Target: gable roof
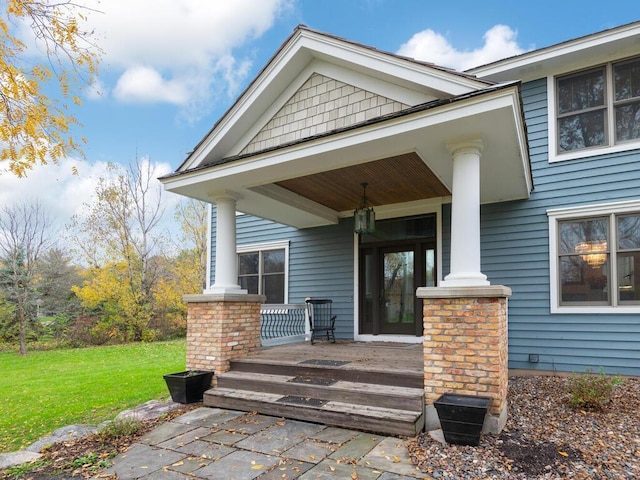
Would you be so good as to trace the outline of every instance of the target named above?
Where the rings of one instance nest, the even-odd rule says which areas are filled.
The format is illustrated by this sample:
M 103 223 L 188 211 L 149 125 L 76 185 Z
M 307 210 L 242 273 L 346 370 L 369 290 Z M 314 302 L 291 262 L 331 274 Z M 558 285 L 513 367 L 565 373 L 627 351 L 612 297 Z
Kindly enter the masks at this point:
M 188 156 L 176 171 L 181 172 L 229 157 L 237 156 L 295 92 L 312 74 L 319 71 L 366 84 L 370 90 L 402 103 L 412 106 L 433 101 L 451 98 L 485 88 L 494 82 L 480 80 L 471 75 L 383 51 L 299 25 L 232 105 Z
M 640 37 L 640 20 L 570 40 L 467 70 L 466 73 L 475 75 L 479 78 L 500 82 L 515 80 L 528 81 L 568 72 L 637 54 Z

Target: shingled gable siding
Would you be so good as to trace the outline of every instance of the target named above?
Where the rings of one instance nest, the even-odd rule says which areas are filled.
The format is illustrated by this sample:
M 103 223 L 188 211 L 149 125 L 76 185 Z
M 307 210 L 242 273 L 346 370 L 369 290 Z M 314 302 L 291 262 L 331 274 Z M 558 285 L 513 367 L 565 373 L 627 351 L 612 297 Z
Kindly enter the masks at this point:
M 315 72 L 240 153 L 247 154 L 273 147 L 358 123 L 407 108 L 409 106 L 316 73 Z
M 636 151 L 592 157 L 584 160 L 571 160 L 549 164 L 547 136 L 547 102 L 546 79 L 525 83 L 522 89 L 535 189 L 529 200 L 483 206 L 481 219 L 482 229 L 482 270 L 493 284 L 503 284 L 512 288 L 513 294 L 509 301 L 509 368 L 516 368 L 583 372 L 588 366 L 597 371 L 601 367 L 611 373 L 640 375 L 640 314 L 550 314 L 550 284 L 547 209 L 553 208 L 606 203 L 640 198 L 640 152 Z M 539 363 L 528 363 L 529 353 L 539 354 Z
M 351 218 L 341 220 L 338 225 L 300 230 L 273 222 L 248 215 L 237 215 L 237 245 L 253 245 L 271 242 L 289 241 L 289 303 L 304 303 L 304 299 L 309 296 L 324 298 L 331 298 L 334 302 L 334 312 L 337 316 L 336 329 L 336 338 L 353 339 L 354 282 L 353 222 Z M 212 283 L 215 269 L 215 223 L 216 207 L 212 207 L 212 250 L 211 261 Z

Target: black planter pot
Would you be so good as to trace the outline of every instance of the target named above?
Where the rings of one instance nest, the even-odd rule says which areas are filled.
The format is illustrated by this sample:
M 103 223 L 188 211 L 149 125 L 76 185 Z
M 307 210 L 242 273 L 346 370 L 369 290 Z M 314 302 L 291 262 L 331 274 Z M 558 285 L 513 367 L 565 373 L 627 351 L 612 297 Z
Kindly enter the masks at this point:
M 208 371 L 192 370 L 177 373 L 167 374 L 163 376 L 167 385 L 173 401 L 177 403 L 187 404 L 202 401 L 204 392 L 210 388 L 214 371 Z
M 445 393 L 434 403 L 440 422 L 447 443 L 463 445 L 471 445 L 476 446 L 479 444 L 480 436 L 489 404 L 491 400 L 489 397 L 485 397 L 459 394 Z

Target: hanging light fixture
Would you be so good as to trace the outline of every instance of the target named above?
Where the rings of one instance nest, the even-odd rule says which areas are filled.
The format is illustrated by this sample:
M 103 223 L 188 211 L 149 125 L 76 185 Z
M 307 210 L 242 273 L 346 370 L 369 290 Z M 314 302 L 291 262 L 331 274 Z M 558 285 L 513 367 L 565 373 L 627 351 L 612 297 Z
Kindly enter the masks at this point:
M 597 268 L 604 264 L 607 259 L 607 241 L 589 241 L 587 242 L 582 242 L 575 245 L 575 249 L 576 253 L 579 253 L 583 261 L 587 263 L 590 267 Z
M 369 234 L 375 232 L 375 213 L 373 207 L 369 207 L 366 195 L 366 188 L 369 183 L 362 183 L 363 190 L 363 194 L 360 206 L 354 210 L 354 232 L 360 234 Z

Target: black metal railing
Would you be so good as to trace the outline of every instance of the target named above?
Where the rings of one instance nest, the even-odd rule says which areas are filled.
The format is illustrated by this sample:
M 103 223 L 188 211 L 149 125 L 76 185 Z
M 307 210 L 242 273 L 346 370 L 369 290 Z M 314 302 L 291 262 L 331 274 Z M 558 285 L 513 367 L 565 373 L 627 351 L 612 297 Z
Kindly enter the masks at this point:
M 263 345 L 273 345 L 303 341 L 309 339 L 309 332 L 307 316 L 307 304 L 265 304 L 261 306 L 261 341 Z

